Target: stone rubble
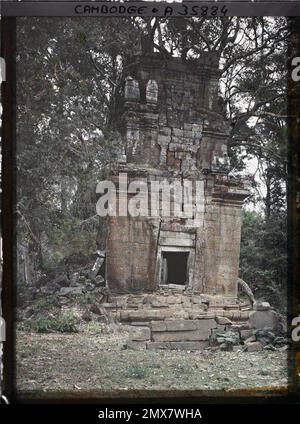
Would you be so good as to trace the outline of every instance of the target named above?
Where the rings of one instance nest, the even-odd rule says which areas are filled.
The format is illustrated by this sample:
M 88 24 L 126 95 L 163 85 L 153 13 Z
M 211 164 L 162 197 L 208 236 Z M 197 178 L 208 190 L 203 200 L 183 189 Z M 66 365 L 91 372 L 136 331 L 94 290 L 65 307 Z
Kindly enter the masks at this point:
M 245 312 L 246 303 L 236 302 L 231 304 L 227 299 L 215 299 L 180 290 L 173 285 L 171 289 L 164 287 L 157 293 L 148 294 L 111 296 L 102 306 L 116 320 L 133 328 L 127 344 L 127 348 L 134 349 L 162 349 L 195 350 L 200 351 L 207 348 L 218 348 L 225 351 L 231 351 L 239 348 L 249 352 L 282 348 L 287 342 L 285 338 L 277 335 L 276 322 L 272 327 L 268 327 L 269 320 L 259 322 L 264 326 L 257 328 L 251 324 L 249 318 L 253 312 L 250 308 Z M 265 308 L 270 307 L 269 311 L 274 312 L 268 304 L 264 301 L 263 310 L 258 312 L 268 312 Z

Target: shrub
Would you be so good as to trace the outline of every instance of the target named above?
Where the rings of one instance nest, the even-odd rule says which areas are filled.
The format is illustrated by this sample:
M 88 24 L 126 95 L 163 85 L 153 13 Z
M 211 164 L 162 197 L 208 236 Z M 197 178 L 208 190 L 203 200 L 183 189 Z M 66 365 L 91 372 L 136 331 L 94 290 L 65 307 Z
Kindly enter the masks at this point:
M 34 311 L 37 312 L 41 312 L 49 310 L 55 307 L 58 307 L 59 305 L 58 299 L 54 296 L 47 296 L 49 297 L 39 299 L 39 300 L 35 302 L 34 307 Z
M 39 333 L 59 332 L 64 333 L 74 333 L 78 332 L 77 326 L 78 322 L 77 318 L 71 313 L 66 313 L 61 316 L 57 318 L 47 317 L 39 317 L 30 321 L 29 325 L 30 329 Z
M 61 317 L 58 321 L 58 331 L 62 332 L 71 333 L 78 332 L 77 323 L 78 325 L 78 320 L 73 314 L 69 312 L 70 313 L 66 313 L 63 315 Z

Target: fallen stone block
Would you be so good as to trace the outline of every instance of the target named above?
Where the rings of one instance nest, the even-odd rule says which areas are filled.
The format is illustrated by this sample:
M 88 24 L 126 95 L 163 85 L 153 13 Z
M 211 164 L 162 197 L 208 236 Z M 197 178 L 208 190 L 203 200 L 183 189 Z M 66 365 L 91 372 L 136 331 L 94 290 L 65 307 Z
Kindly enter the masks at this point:
M 252 335 L 245 340 L 245 344 L 246 344 L 250 343 L 255 342 L 257 341 L 255 335 Z
M 58 293 L 59 296 L 76 295 L 82 294 L 83 290 L 81 287 L 62 287 Z
M 256 342 L 245 343 L 246 347 L 246 350 L 249 352 L 253 352 L 262 351 L 263 349 L 262 344 L 260 342 L 256 341 Z
M 190 330 L 192 331 L 176 331 L 156 332 L 152 332 L 152 337 L 153 341 L 167 341 L 165 342 L 172 341 L 197 341 L 208 340 L 210 336 L 210 330 L 206 331 L 194 330 Z
M 271 307 L 269 303 L 270 302 L 264 302 L 256 301 L 258 302 L 254 302 L 253 307 L 254 310 L 259 311 L 266 311 L 271 309 Z
M 252 336 L 253 332 L 254 331 L 250 329 L 246 329 L 244 330 L 240 330 L 240 335 L 243 340 L 246 340 Z
M 227 318 L 228 317 L 220 316 L 216 316 L 216 320 L 217 324 L 222 325 L 232 325 L 232 321 Z
M 263 329 L 267 327 L 272 330 L 273 330 L 277 329 L 279 324 L 278 319 L 278 317 L 275 311 L 271 310 L 265 311 L 261 311 L 255 310 L 257 311 L 252 311 L 249 316 L 249 323 L 252 328 L 257 329 Z

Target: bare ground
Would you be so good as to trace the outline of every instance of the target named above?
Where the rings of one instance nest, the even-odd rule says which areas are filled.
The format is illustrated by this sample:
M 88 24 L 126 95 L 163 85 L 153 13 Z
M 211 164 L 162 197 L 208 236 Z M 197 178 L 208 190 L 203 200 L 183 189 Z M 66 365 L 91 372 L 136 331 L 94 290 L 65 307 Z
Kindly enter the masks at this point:
M 287 384 L 287 351 L 265 351 L 253 353 L 239 351 L 229 352 L 207 350 L 203 352 L 165 351 L 135 351 L 124 348 L 128 334 L 126 329 L 115 329 L 109 332 L 101 333 L 104 329 L 88 328 L 76 334 L 39 334 L 17 331 L 17 364 L 16 387 L 19 395 L 49 396 L 67 391 L 70 396 L 92 392 L 103 394 L 127 395 L 131 391 L 147 392 L 160 391 L 196 391 L 229 393 L 233 391 L 257 392 L 260 388 L 265 391 L 285 392 Z

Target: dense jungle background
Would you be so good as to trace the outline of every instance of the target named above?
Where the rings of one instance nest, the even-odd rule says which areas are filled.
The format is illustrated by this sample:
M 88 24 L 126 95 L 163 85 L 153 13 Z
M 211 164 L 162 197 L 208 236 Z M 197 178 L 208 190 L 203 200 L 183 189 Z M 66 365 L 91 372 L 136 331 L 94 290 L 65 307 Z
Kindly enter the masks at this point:
M 219 90 L 220 109 L 232 125 L 229 149 L 232 174 L 245 174 L 250 181 L 252 194 L 244 207 L 240 267 L 240 277 L 248 283 L 257 299 L 266 299 L 283 313 L 285 308 L 286 289 L 286 184 L 287 180 L 286 109 L 286 55 L 288 31 L 286 18 L 193 18 L 151 19 L 132 18 L 104 19 L 18 18 L 17 23 L 17 222 L 17 282 L 20 306 L 30 298 L 53 294 L 55 286 L 68 287 L 78 278 L 88 278 L 96 258 L 97 242 L 102 226 L 96 213 L 96 184 L 107 174 L 118 152 L 120 138 L 115 127 L 118 110 L 117 100 L 123 89 L 123 70 L 128 59 L 138 53 L 156 51 L 166 56 L 177 55 L 184 61 L 199 57 L 203 51 L 215 51 L 222 73 Z M 91 290 L 95 281 L 88 281 L 87 285 Z M 67 320 L 64 325 L 72 324 Z

